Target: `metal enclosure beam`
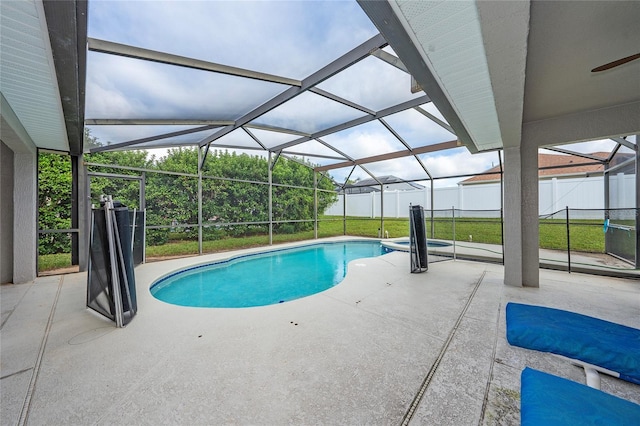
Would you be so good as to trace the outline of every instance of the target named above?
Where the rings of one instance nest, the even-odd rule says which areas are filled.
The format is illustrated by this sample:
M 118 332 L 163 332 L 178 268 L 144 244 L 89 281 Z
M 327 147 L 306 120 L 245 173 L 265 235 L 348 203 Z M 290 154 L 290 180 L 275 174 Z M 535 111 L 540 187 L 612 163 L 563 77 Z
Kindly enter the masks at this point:
M 84 227 L 79 226 L 79 222 L 82 208 L 80 204 L 80 182 L 79 178 L 81 171 L 81 161 L 80 157 L 73 155 L 70 156 L 71 168 L 71 228 L 84 230 Z M 71 265 L 79 265 L 80 261 L 79 232 L 73 232 L 71 235 Z
M 445 122 L 441 120 L 427 111 L 419 107 L 414 108 L 414 109 L 428 118 L 435 123 L 439 125 L 445 129 L 453 134 L 455 134 L 455 133 L 452 127 Z
M 298 80 L 250 70 L 215 63 L 157 51 L 112 42 L 93 38 L 88 38 L 88 49 L 92 51 L 137 59 L 200 70 L 265 81 L 294 86 L 299 86 L 303 83 Z
M 331 93 L 315 87 L 309 90 L 309 91 L 316 94 L 339 103 L 361 111 L 371 115 L 375 115 L 375 111 L 369 109 L 365 107 L 338 96 Z
M 256 142 L 263 150 L 267 150 L 266 146 L 254 135 L 251 131 L 244 127 L 242 127 L 242 130 Z
M 418 156 L 413 150 L 411 146 L 383 119 L 381 117 L 378 121 L 383 124 L 386 129 L 399 141 L 409 150 L 414 158 L 419 164 L 428 177 L 432 178 L 430 173 L 424 164 Z
M 195 133 L 202 131 L 211 130 L 221 126 L 216 125 L 208 125 L 204 126 L 167 133 L 157 135 L 128 141 L 124 142 L 91 148 L 88 152 L 93 153 L 112 150 L 131 146 L 149 142 L 155 141 L 188 134 Z
M 320 131 L 313 134 L 309 137 L 305 137 L 279 145 L 273 149 L 284 149 L 310 140 L 315 139 L 344 130 L 385 117 L 429 102 L 430 98 L 426 95 L 424 95 L 394 106 L 376 112 L 375 115 L 369 115 L 351 120 L 346 122 Z
M 384 36 L 396 53 L 402 60 L 409 72 L 417 81 L 421 88 L 432 97 L 439 110 L 455 131 L 454 133 L 473 154 L 478 150 L 459 117 L 428 67 L 422 59 L 420 54 L 411 38 L 394 12 L 388 1 L 358 0 L 359 5 Z
M 636 269 L 640 269 L 640 200 L 640 149 L 638 149 L 640 142 L 640 134 L 636 134 L 635 153 L 635 206 L 636 214 L 635 225 L 636 233 L 635 231 L 636 241 L 635 266 Z
M 458 140 L 451 141 L 420 147 L 410 150 L 397 151 L 395 152 L 348 161 L 325 166 L 316 167 L 315 171 L 326 171 L 355 165 L 359 165 L 392 159 L 432 152 L 456 148 L 462 146 Z
M 87 10 L 87 0 L 71 0 L 65 1 L 43 0 L 43 6 L 47 24 L 62 106 L 69 145 L 69 153 L 76 156 L 83 154 L 86 74 Z
M 252 123 L 248 123 L 243 126 L 245 128 L 251 128 L 255 129 L 268 131 L 281 133 L 294 135 L 301 136 L 310 136 L 310 133 L 301 132 L 296 130 L 283 128 L 282 127 L 266 125 Z M 229 123 L 232 124 L 234 123 Z
M 238 119 L 233 126 L 228 126 L 215 133 L 215 134 L 203 139 L 199 144 L 201 146 L 207 145 L 239 127 L 243 126 L 273 109 L 279 106 L 301 94 L 343 70 L 367 57 L 372 50 L 384 47 L 387 43 L 383 36 L 378 34 L 326 66 L 304 79 L 300 87 L 295 86 L 291 87 Z
M 409 73 L 408 69 L 406 67 L 402 61 L 397 57 L 383 50 L 379 49 L 371 53 L 373 57 L 374 56 L 378 58 L 404 72 Z
M 631 142 L 623 138 L 617 137 L 611 139 L 619 144 L 624 146 L 632 150 L 637 151 L 638 151 L 638 148 L 637 141 L 635 145 Z M 637 135 L 636 138 L 638 137 Z
M 209 120 L 187 119 L 85 119 L 85 125 L 89 126 L 92 125 L 200 125 L 198 126 L 207 125 L 223 126 L 232 124 L 235 122 L 228 120 Z
M 561 153 L 575 156 L 593 160 L 599 161 L 603 163 L 607 160 L 605 159 L 588 154 L 581 153 L 570 150 L 554 147 L 545 147 L 544 149 Z

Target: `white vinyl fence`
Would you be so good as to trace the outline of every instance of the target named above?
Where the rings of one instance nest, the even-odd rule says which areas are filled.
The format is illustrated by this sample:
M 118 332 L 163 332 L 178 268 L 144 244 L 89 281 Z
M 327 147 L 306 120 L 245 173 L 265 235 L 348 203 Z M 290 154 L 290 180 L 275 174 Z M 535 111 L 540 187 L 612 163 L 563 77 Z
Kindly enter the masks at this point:
M 604 176 L 591 177 L 543 180 L 539 181 L 539 215 L 546 215 L 563 209 L 567 206 L 572 209 L 587 209 L 600 210 L 604 209 Z M 499 210 L 501 206 L 499 183 L 485 183 L 487 184 L 464 185 L 434 189 L 434 209 L 438 210 L 454 208 L 458 210 Z M 400 190 L 386 191 L 381 195 L 384 199 L 384 217 L 393 218 L 401 218 L 408 217 L 409 205 L 420 205 L 427 209 L 431 208 L 431 190 L 427 187 L 421 190 Z M 611 208 L 622 208 L 635 206 L 635 176 L 619 174 L 610 177 L 610 185 Z M 372 218 L 381 216 L 380 192 L 347 195 L 346 216 L 365 217 Z M 343 195 L 339 195 L 337 202 L 328 208 L 324 214 L 332 216 L 343 216 Z M 601 219 L 604 212 L 585 212 L 580 218 L 591 219 Z

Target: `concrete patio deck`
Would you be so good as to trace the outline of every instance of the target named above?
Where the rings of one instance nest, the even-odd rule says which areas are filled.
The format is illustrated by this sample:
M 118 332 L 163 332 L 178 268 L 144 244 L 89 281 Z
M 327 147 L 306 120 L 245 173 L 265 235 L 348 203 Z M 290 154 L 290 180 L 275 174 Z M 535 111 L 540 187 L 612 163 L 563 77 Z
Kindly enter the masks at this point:
M 427 273 L 410 274 L 408 254 L 395 251 L 382 257 L 352 261 L 344 282 L 322 293 L 282 304 L 253 308 L 229 309 L 186 308 L 159 302 L 147 290 L 156 278 L 183 266 L 228 257 L 229 253 L 146 264 L 136 268 L 139 315 L 123 330 L 85 309 L 86 273 L 38 278 L 34 283 L 0 286 L 2 308 L 1 357 L 2 424 L 176 424 L 400 424 L 412 407 L 411 424 L 440 425 L 519 424 L 519 375 L 526 365 L 585 384 L 584 371 L 551 355 L 510 346 L 505 339 L 504 305 L 510 300 L 567 309 L 640 328 L 640 281 L 544 270 L 540 270 L 540 289 L 504 287 L 502 265 L 456 260 L 433 263 Z M 640 386 L 603 376 L 602 390 L 640 404 Z M 422 388 L 422 399 L 415 398 Z

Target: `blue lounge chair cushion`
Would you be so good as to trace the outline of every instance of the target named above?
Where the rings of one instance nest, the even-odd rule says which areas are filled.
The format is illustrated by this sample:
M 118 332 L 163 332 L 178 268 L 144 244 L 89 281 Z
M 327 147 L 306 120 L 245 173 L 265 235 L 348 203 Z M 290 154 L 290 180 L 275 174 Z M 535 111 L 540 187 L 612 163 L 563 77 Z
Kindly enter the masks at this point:
M 565 425 L 569 426 L 584 425 L 638 425 L 640 421 L 640 405 L 634 403 L 572 381 L 525 367 L 521 375 L 521 426 L 527 426 L 531 425 L 558 426 Z
M 507 340 L 512 345 L 545 352 L 550 352 L 598 366 L 619 373 L 621 379 L 640 384 L 640 330 L 588 316 L 557 309 L 508 302 L 506 309 Z

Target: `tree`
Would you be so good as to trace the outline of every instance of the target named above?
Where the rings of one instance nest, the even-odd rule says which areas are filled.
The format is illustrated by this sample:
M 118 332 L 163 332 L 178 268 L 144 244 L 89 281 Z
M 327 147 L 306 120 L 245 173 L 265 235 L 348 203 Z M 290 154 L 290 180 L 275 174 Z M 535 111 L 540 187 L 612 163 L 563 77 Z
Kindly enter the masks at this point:
M 314 191 L 310 189 L 305 189 L 286 187 L 275 187 L 273 207 L 274 220 L 313 220 L 314 204 Z M 273 181 L 277 184 L 314 188 L 314 181 L 313 164 L 303 160 L 298 161 L 280 158 L 273 170 Z M 319 189 L 332 191 L 329 193 L 318 190 L 318 214 L 322 214 L 326 208 L 336 200 L 337 196 L 334 191 L 333 184 L 329 179 L 322 179 L 317 181 Z M 293 223 L 280 225 L 288 232 L 293 232 L 311 229 L 313 225 L 308 222 Z
M 116 200 L 131 208 L 140 208 L 140 178 L 142 174 L 140 171 L 122 169 L 120 168 L 99 166 L 89 166 L 88 170 L 103 173 L 107 173 L 119 175 L 131 175 L 134 179 L 120 178 L 112 178 L 93 176 L 91 178 L 91 202 L 97 206 L 100 200 L 101 195 L 111 195 Z M 85 155 L 85 162 L 109 165 L 115 165 L 146 169 L 154 168 L 154 157 L 149 157 L 147 151 L 137 150 L 132 151 L 115 151 L 94 153 Z
M 85 163 L 101 164 L 88 166 L 89 172 L 110 173 L 121 177 L 91 176 L 91 201 L 97 206 L 102 194 L 109 195 L 131 208 L 140 208 L 140 180 L 144 173 L 147 225 L 194 225 L 190 228 L 175 227 L 195 237 L 198 211 L 198 154 L 195 148 L 169 149 L 167 156 L 158 159 L 141 150 L 100 152 L 84 155 Z M 269 195 L 268 179 L 269 171 L 268 161 L 265 157 L 215 150 L 209 154 L 202 171 L 203 223 L 212 225 L 207 232 L 238 236 L 265 231 L 264 226 L 230 225 L 239 223 L 268 221 Z M 313 220 L 314 194 L 314 174 L 311 163 L 300 160 L 295 161 L 280 157 L 273 169 L 273 216 L 275 220 Z M 42 154 L 40 158 L 40 229 L 70 228 L 71 198 L 71 171 L 69 157 L 56 154 Z M 69 239 L 63 234 L 51 234 L 41 244 L 41 253 L 69 251 Z M 321 214 L 336 198 L 330 179 L 320 179 L 318 187 L 331 192 L 318 191 L 318 210 Z M 156 244 L 167 242 L 170 229 L 150 230 L 147 234 L 147 243 Z M 309 221 L 276 225 L 278 232 L 295 232 L 311 228 Z M 100 142 L 86 129 L 85 138 L 86 146 L 101 146 Z M 154 170 L 193 175 L 187 176 L 177 174 L 155 173 Z M 139 169 L 131 170 L 113 165 Z
M 38 222 L 39 229 L 71 229 L 71 166 L 70 157 L 62 154 L 41 152 L 38 157 L 38 201 L 39 205 Z M 70 252 L 70 245 L 71 241 L 67 234 L 59 233 L 39 235 L 39 253 L 44 254 Z
M 268 222 L 268 161 L 265 157 L 215 150 L 209 154 L 203 168 L 203 222 L 218 225 L 243 222 Z M 165 225 L 173 223 L 190 224 L 197 224 L 197 179 L 193 177 L 158 174 L 149 180 L 147 207 L 156 212 L 161 224 Z M 313 218 L 313 189 L 308 189 L 284 187 L 275 185 L 273 192 L 274 196 L 273 211 L 275 220 L 309 220 Z M 274 184 L 313 188 L 313 171 L 310 163 L 306 165 L 280 157 L 273 171 Z M 197 174 L 197 150 L 186 148 L 171 149 L 166 158 L 157 161 L 157 169 L 176 172 Z M 324 211 L 336 198 L 334 193 L 319 192 L 319 212 Z M 234 235 L 245 235 L 253 232 L 256 227 L 248 226 L 226 227 Z M 288 232 L 310 229 L 311 223 L 296 223 L 285 226 Z M 319 185 L 322 189 L 333 190 L 331 180 L 323 179 Z M 221 177 L 224 179 L 215 179 L 210 177 Z

